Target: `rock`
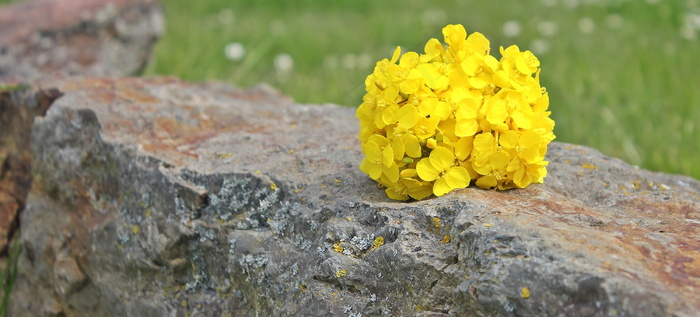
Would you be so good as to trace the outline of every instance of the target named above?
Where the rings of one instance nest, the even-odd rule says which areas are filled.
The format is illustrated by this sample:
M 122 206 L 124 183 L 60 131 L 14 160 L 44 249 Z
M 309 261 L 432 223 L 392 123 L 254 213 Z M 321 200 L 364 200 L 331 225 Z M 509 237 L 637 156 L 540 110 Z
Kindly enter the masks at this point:
M 694 316 L 700 307 L 700 182 L 693 179 L 642 170 L 583 146 L 552 142 L 547 156 L 551 163 L 545 183 L 505 192 L 471 187 L 424 201 L 404 203 L 387 200 L 382 190 L 357 168 L 361 158 L 357 137 L 358 125 L 352 107 L 298 105 L 264 86 L 245 91 L 220 84 L 191 84 L 170 78 L 128 79 L 72 78 L 34 83 L 37 87 L 56 87 L 64 94 L 33 127 L 32 146 L 34 184 L 21 222 L 24 251 L 10 307 L 11 315 L 172 316 L 320 316 L 470 316 Z
M 0 9 L 0 78 L 31 78 L 44 76 L 49 73 L 96 75 L 128 75 L 140 72 L 149 60 L 154 43 L 164 30 L 164 19 L 162 9 L 157 0 L 34 0 L 20 2 Z
M 43 116 L 53 101 L 61 95 L 57 90 L 51 90 L 32 92 L 30 88 L 21 86 L 7 87 L 0 86 L 0 256 L 5 257 L 8 251 L 8 244 L 18 226 L 18 215 L 25 205 L 26 198 L 31 186 L 31 164 L 30 144 L 32 124 L 35 116 Z

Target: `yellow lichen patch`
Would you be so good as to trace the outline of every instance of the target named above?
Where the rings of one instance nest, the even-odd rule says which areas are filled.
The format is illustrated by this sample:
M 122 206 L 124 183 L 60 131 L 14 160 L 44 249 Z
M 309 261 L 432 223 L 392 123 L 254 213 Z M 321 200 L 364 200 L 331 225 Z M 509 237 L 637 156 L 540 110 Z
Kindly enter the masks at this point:
M 234 155 L 231 153 L 226 153 L 224 154 L 220 154 L 219 157 L 221 159 L 225 159 L 230 157 Z
M 521 291 L 521 296 L 526 299 L 530 297 L 530 291 L 528 287 L 523 287 Z
M 639 190 L 640 188 L 640 181 L 638 180 L 633 180 L 632 183 L 634 187 L 635 190 Z
M 139 228 L 140 229 L 138 225 L 134 225 L 132 228 L 132 232 L 133 234 L 137 234 L 139 232 Z
M 379 247 L 383 245 L 384 245 L 384 238 L 381 236 L 379 236 L 374 239 L 373 246 L 371 250 L 373 251 L 377 249 Z
M 151 212 L 150 208 L 149 210 L 146 210 L 145 215 L 145 217 L 150 217 L 152 212 Z
M 339 184 L 340 182 L 341 184 L 341 180 L 339 179 L 335 179 L 334 181 Z
M 342 242 L 339 242 L 333 245 L 333 250 L 337 252 L 343 252 L 344 250 L 344 248 L 342 246 Z
M 258 175 L 262 173 L 261 172 L 260 170 L 256 170 L 255 173 L 256 174 Z
M 492 227 L 493 225 L 494 224 L 486 223 L 488 224 L 484 224 L 484 226 L 488 227 Z
M 597 169 L 598 167 L 594 165 L 586 163 L 583 163 L 582 166 L 584 168 L 592 170 Z
M 299 284 L 299 289 L 303 292 L 301 293 L 305 293 L 307 289 L 307 286 L 304 284 Z
M 441 240 L 441 243 L 444 244 L 448 243 L 452 240 L 451 239 L 449 234 L 445 234 Z
M 441 219 L 436 217 L 435 216 L 432 220 L 435 228 L 438 229 L 441 227 Z
M 346 270 L 342 269 L 339 270 L 335 272 L 336 277 L 341 277 L 346 276 L 347 273 Z
M 327 187 L 328 186 L 324 185 L 319 186 L 324 189 L 327 188 Z
M 276 190 L 278 188 L 276 184 L 273 182 L 271 182 L 270 185 L 270 189 L 272 190 Z
M 291 154 L 290 155 L 294 153 L 294 150 L 291 149 L 287 151 L 287 154 Z

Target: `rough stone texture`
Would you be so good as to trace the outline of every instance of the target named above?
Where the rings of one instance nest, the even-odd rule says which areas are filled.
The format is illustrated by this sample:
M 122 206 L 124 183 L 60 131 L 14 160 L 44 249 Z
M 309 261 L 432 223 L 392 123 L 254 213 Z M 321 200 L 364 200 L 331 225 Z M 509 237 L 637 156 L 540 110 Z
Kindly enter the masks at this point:
M 164 30 L 164 19 L 162 9 L 157 0 L 30 0 L 0 8 L 0 78 L 31 78 L 44 76 L 49 73 L 92 75 L 124 75 L 135 74 L 143 69 L 150 57 L 154 43 Z
M 562 316 L 695 316 L 700 307 L 700 183 L 691 178 L 643 171 L 584 146 L 551 143 L 549 175 L 544 182 L 521 190 L 491 191 L 471 187 L 425 201 L 405 203 L 389 201 L 375 183 L 357 169 L 361 157 L 353 108 L 301 105 L 264 87 L 244 91 L 218 84 L 191 85 L 171 78 L 135 79 L 104 79 L 96 78 L 37 83 L 42 87 L 55 87 L 65 93 L 34 126 L 32 144 L 34 185 L 22 220 L 23 255 L 10 309 L 13 315 L 158 316 Z M 375 248 L 378 236 L 385 242 Z
M 43 116 L 51 104 L 60 94 L 55 90 L 32 92 L 30 87 L 0 87 L 0 257 L 6 257 L 8 249 L 8 244 L 18 226 L 18 215 L 24 207 L 26 198 L 31 186 L 31 165 L 30 144 L 32 124 L 35 116 Z M 0 269 L 5 267 L 1 264 Z

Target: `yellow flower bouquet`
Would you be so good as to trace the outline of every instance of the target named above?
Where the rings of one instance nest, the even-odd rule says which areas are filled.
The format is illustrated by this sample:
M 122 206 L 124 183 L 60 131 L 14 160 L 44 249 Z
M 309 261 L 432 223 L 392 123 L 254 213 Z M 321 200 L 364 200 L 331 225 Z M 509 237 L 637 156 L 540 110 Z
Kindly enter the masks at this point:
M 462 25 L 448 25 L 443 30 L 445 47 L 436 39 L 429 40 L 425 47 L 425 54 L 410 52 L 401 55 L 400 47 L 395 50 L 392 58 L 380 60 L 365 81 L 367 92 L 357 110 L 360 126 L 359 136 L 365 156 L 360 166 L 361 170 L 386 188 L 387 196 L 396 200 L 423 199 L 432 195 L 441 196 L 455 189 L 466 188 L 473 180 L 479 188 L 523 188 L 532 183 L 543 183 L 548 162 L 544 160 L 548 145 L 555 137 L 553 133 L 554 121 L 548 117 L 549 96 L 539 82 L 539 59 L 529 51 L 521 52 L 516 45 L 501 49 L 501 61 L 490 55 L 490 42 L 482 34 L 475 32 L 468 36 Z

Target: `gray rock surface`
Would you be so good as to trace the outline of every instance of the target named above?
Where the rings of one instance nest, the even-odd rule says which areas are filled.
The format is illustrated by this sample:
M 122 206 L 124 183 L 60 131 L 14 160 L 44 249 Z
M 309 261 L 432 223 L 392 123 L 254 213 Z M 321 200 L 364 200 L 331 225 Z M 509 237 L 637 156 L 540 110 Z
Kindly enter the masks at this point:
M 545 182 L 521 190 L 495 191 L 471 187 L 428 200 L 406 203 L 390 201 L 371 179 L 357 170 L 361 157 L 357 137 L 358 125 L 353 109 L 329 105 L 301 105 L 265 87 L 242 90 L 219 84 L 192 85 L 172 78 L 130 79 L 73 78 L 35 82 L 36 87 L 56 87 L 64 94 L 33 127 L 32 147 L 34 184 L 21 222 L 24 250 L 10 308 L 11 315 L 120 316 L 649 316 L 695 316 L 700 307 L 700 183 L 691 178 L 644 171 L 583 146 L 552 143 L 547 157 L 551 162 Z
M 157 38 L 164 32 L 164 20 L 162 8 L 157 0 L 31 0 L 0 7 L 0 79 L 5 78 L 25 79 L 45 76 L 50 73 L 90 75 L 131 75 L 139 72 L 145 67 Z

